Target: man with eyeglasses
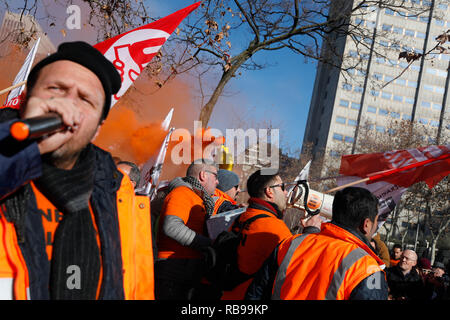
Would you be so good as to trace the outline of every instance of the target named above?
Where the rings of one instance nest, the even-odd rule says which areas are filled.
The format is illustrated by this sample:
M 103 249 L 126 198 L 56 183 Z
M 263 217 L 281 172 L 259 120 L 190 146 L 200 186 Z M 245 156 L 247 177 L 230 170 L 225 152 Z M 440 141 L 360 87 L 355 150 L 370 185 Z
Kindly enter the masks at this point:
M 283 217 L 287 202 L 287 195 L 286 186 L 279 175 L 264 175 L 262 171 L 258 170 L 251 175 L 247 181 L 247 191 L 250 197 L 248 201 L 248 208 L 237 220 L 235 224 L 243 224 L 247 220 L 261 214 L 265 216 L 253 221 L 248 227 L 243 230 L 243 238 L 238 248 L 238 263 L 239 271 L 251 278 L 236 287 L 231 291 L 225 291 L 222 297 L 223 300 L 240 300 L 244 299 L 245 293 L 253 278 L 252 276 L 258 271 L 277 245 L 286 238 L 292 236 L 291 232 L 284 222 Z M 320 225 L 320 218 L 316 216 L 306 223 L 304 232 L 318 232 L 321 230 L 313 225 Z
M 407 249 L 402 252 L 399 263 L 395 266 L 391 267 L 386 270 L 386 274 L 389 288 L 389 297 L 394 300 L 409 300 L 424 299 L 425 290 L 423 281 L 416 268 L 418 258 L 416 253 L 412 250 Z
M 212 160 L 201 159 L 193 162 L 187 169 L 186 177 L 173 179 L 169 185 L 169 193 L 165 198 L 162 211 L 159 220 L 157 237 L 158 255 L 155 265 L 155 299 L 165 300 L 172 299 L 185 300 L 189 298 L 189 294 L 199 283 L 203 274 L 203 253 L 211 246 L 211 241 L 205 233 L 205 221 L 214 211 L 214 202 L 211 196 L 214 192 L 218 183 L 217 176 L 218 168 Z

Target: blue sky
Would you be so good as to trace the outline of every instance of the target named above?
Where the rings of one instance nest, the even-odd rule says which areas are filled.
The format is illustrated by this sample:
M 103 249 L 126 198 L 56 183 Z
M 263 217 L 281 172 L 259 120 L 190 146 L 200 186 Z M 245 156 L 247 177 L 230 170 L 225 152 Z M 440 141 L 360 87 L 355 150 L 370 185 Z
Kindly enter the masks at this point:
M 271 122 L 274 128 L 280 128 L 280 146 L 286 151 L 294 151 L 301 148 L 314 82 L 316 70 L 316 63 L 312 61 L 305 62 L 303 56 L 295 54 L 288 50 L 284 49 L 277 51 L 260 51 L 253 56 L 254 60 L 268 66 L 262 70 L 250 71 L 242 70 L 242 75 L 237 77 L 230 81 L 225 89 L 225 95 L 220 98 L 213 112 L 209 125 L 220 130 L 224 133 L 227 128 L 236 128 L 235 116 L 243 115 L 243 120 L 249 120 L 253 123 Z M 67 37 L 63 36 L 60 30 L 65 27 L 65 20 L 68 15 L 65 11 L 65 7 L 55 5 L 54 0 L 42 0 L 44 5 L 38 13 L 38 20 L 55 45 L 65 41 L 84 40 L 93 44 L 97 42 L 95 32 L 89 32 L 89 26 L 83 26 L 82 30 L 67 30 Z M 146 0 L 147 11 L 152 18 L 163 17 L 195 2 L 191 0 Z M 44 18 L 48 12 L 56 17 L 55 27 L 48 27 L 49 21 Z M 82 19 L 86 19 L 86 8 L 82 6 Z M 15 1 L 12 3 L 22 3 L 22 1 Z
M 256 122 L 271 121 L 274 126 L 279 127 L 281 140 L 280 144 L 286 151 L 300 149 L 302 144 L 315 77 L 317 64 L 312 61 L 305 62 L 305 58 L 286 49 L 278 51 L 261 51 L 255 54 L 254 58 L 257 62 L 269 66 L 261 70 L 251 71 L 242 70 L 242 76 L 233 79 L 226 87 L 226 96 L 220 98 L 213 112 L 209 125 L 224 132 L 225 128 L 233 128 L 229 114 L 229 107 L 232 106 L 234 115 L 236 110 L 241 110 L 245 117 L 254 117 Z M 195 2 L 186 0 L 173 0 L 169 1 L 153 0 L 147 0 L 148 7 L 155 16 L 164 16 Z

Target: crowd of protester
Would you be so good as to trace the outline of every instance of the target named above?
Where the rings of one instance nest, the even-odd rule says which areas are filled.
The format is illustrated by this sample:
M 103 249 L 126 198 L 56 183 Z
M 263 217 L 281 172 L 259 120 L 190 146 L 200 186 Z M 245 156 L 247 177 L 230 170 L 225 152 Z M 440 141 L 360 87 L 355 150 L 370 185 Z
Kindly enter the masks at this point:
M 138 165 L 116 157 L 92 144 L 109 111 L 112 95 L 119 91 L 121 79 L 114 66 L 95 49 L 83 42 L 61 44 L 57 52 L 45 58 L 31 69 L 24 100 L 19 110 L 0 109 L 0 299 L 73 299 L 240 300 L 296 299 L 331 300 L 436 300 L 449 299 L 449 283 L 448 270 L 442 262 L 431 263 L 425 256 L 419 259 L 416 252 L 394 244 L 391 254 L 377 232 L 378 199 L 364 188 L 347 187 L 334 195 L 332 221 L 325 221 L 318 214 L 301 221 L 301 232 L 294 234 L 283 221 L 287 203 L 287 185 L 278 174 L 265 174 L 258 169 L 245 181 L 240 181 L 236 173 L 218 167 L 212 160 L 198 159 L 189 166 L 185 176 L 175 178 L 150 202 L 150 198 L 134 193 L 141 181 Z M 217 242 L 208 235 L 207 220 L 216 215 L 243 207 L 247 209 L 236 218 L 228 230 L 238 235 L 235 250 L 230 255 L 236 259 L 229 283 L 217 282 L 219 261 L 227 257 L 218 256 Z M 66 129 L 33 140 L 15 141 L 10 137 L 9 127 L 15 121 L 49 114 L 58 113 Z M 240 186 L 244 186 L 249 196 L 247 203 L 237 203 Z

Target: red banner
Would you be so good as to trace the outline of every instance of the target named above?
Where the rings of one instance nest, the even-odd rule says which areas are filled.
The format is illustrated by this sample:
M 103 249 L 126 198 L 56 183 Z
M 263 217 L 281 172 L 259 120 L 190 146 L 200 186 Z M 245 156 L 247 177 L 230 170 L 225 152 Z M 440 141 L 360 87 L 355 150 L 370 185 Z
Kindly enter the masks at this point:
M 428 146 L 415 149 L 399 150 L 382 153 L 347 155 L 343 156 L 341 160 L 340 174 L 347 176 L 357 176 L 361 178 L 371 177 L 370 181 L 381 180 L 399 186 L 408 187 L 417 182 L 424 181 L 431 188 L 450 173 L 450 144 L 443 146 Z

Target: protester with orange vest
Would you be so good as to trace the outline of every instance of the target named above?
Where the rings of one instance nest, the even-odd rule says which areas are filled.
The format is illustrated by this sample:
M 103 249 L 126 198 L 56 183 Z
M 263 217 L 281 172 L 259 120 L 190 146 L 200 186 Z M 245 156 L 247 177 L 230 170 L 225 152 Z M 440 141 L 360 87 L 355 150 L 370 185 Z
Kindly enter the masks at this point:
M 20 118 L 25 119 L 54 112 L 60 115 L 66 129 L 37 140 L 18 142 L 3 134 L 0 151 L 0 289 L 1 299 L 153 299 L 153 261 L 149 202 L 147 198 L 134 196 L 133 187 L 128 177 L 118 170 L 110 154 L 90 143 L 98 132 L 110 109 L 112 94 L 117 93 L 121 85 L 121 78 L 115 67 L 96 49 L 84 42 L 61 43 L 56 53 L 45 58 L 32 68 L 27 82 L 26 99 L 21 106 Z
M 224 291 L 222 298 L 224 300 L 242 300 L 248 287 L 252 280 L 253 276 L 260 268 L 278 244 L 283 240 L 293 235 L 282 219 L 286 208 L 287 192 L 284 184 L 280 176 L 276 174 L 264 174 L 263 170 L 258 170 L 249 177 L 247 184 L 247 191 L 251 198 L 248 201 L 249 205 L 246 211 L 237 220 L 234 224 L 243 224 L 251 218 L 262 214 L 266 216 L 253 221 L 248 227 L 243 230 L 243 238 L 238 247 L 238 264 L 239 270 L 243 275 L 246 280 L 237 286 L 231 291 Z M 310 227 L 308 232 L 317 232 L 321 229 L 313 226 L 318 224 L 317 217 L 305 225 L 305 227 Z
M 215 201 L 214 214 L 228 211 L 240 208 L 236 201 L 236 197 L 240 191 L 239 184 L 239 178 L 237 174 L 231 171 L 223 169 L 218 169 L 218 181 L 219 181 L 212 199 Z
M 320 233 L 314 234 L 301 234 L 288 238 L 279 245 L 255 277 L 246 294 L 246 299 L 253 300 L 269 299 L 284 300 L 387 300 L 388 291 L 383 262 L 372 250 L 369 242 L 377 228 L 378 210 L 378 199 L 366 189 L 352 187 L 348 187 L 337 192 L 334 198 L 332 211 L 333 215 L 331 223 L 322 224 Z
M 205 223 L 206 219 L 214 213 L 214 202 L 211 196 L 214 192 L 218 183 L 217 176 L 217 166 L 212 160 L 200 159 L 195 161 L 187 168 L 186 177 L 173 179 L 169 185 L 170 192 L 165 199 L 159 221 L 157 236 L 158 257 L 155 264 L 155 296 L 157 300 L 167 300 L 172 299 L 187 300 L 196 286 L 200 283 L 204 268 L 203 259 L 205 252 L 211 245 L 211 240 L 207 235 Z
M 390 265 L 391 267 L 395 266 L 400 262 L 400 258 L 402 254 L 402 246 L 399 244 L 394 244 L 393 248 L 392 249 L 392 254 L 390 260 Z

